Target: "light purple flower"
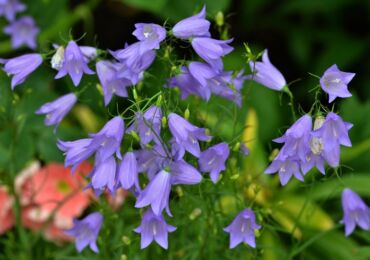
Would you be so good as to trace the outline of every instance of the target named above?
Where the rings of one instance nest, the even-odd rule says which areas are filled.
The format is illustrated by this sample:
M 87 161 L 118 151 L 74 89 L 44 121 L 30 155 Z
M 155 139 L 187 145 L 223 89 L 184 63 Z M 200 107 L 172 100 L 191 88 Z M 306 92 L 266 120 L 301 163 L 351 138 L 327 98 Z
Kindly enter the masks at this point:
M 120 183 L 123 189 L 128 190 L 133 188 L 135 187 L 138 191 L 142 190 L 140 188 L 138 176 L 138 167 L 136 157 L 134 152 L 127 152 L 124 156 L 119 168 L 118 177 Z
M 273 174 L 277 172 L 278 172 L 281 185 L 285 186 L 291 178 L 293 176 L 300 181 L 304 181 L 303 175 L 302 174 L 300 170 L 299 164 L 297 160 L 293 160 L 289 158 L 282 156 L 280 151 L 278 155 L 272 162 L 265 170 L 264 173 L 267 174 Z
M 323 90 L 328 94 L 329 94 L 329 103 L 330 103 L 335 100 L 335 98 L 339 97 L 344 98 L 353 96 L 352 95 L 348 90 L 348 85 L 355 75 L 355 73 L 343 72 L 338 69 L 337 65 L 334 64 L 325 71 L 323 75 L 320 79 L 320 84 Z
M 11 36 L 12 48 L 16 49 L 17 48 L 22 47 L 20 46 L 25 45 L 32 49 L 35 49 L 37 45 L 36 42 L 36 37 L 39 32 L 39 28 L 37 27 L 33 18 L 29 16 L 24 16 L 4 28 L 4 33 L 9 35 Z
M 61 78 L 69 74 L 73 82 L 74 86 L 78 86 L 82 78 L 83 74 L 95 74 L 87 65 L 87 63 L 78 45 L 74 41 L 70 41 L 67 46 L 64 52 L 64 58 L 63 63 L 59 71 L 55 77 L 55 79 Z
M 141 249 L 145 248 L 150 244 L 151 244 L 153 240 L 157 242 L 162 248 L 167 249 L 168 247 L 168 233 L 176 231 L 176 227 L 167 224 L 164 219 L 162 215 L 155 215 L 150 208 L 144 213 L 141 225 L 133 230 L 137 233 L 141 233 Z
M 222 57 L 230 53 L 234 48 L 228 45 L 234 39 L 224 40 L 218 40 L 210 38 L 202 37 L 198 37 L 193 39 L 192 39 L 191 43 L 193 48 L 197 54 L 209 64 L 217 71 L 222 71 L 223 65 L 221 58 Z
M 73 228 L 65 231 L 65 234 L 69 236 L 75 237 L 76 240 L 75 243 L 77 251 L 81 252 L 88 244 L 92 250 L 97 253 L 99 252 L 96 242 L 98 235 L 102 225 L 103 217 L 99 212 L 95 212 L 90 214 L 81 220 L 74 220 L 74 224 Z
M 183 160 L 178 160 L 176 161 L 175 161 L 170 164 L 171 172 L 171 184 L 174 185 L 179 184 L 192 185 L 200 183 L 202 179 L 202 177 L 198 170 Z
M 87 46 L 79 46 L 80 50 L 84 57 L 86 62 L 88 63 L 90 61 L 95 59 L 98 55 L 97 49 L 95 47 Z
M 359 195 L 348 188 L 345 188 L 342 193 L 342 198 L 343 218 L 341 222 L 345 225 L 345 235 L 348 236 L 354 231 L 356 225 L 360 226 L 363 230 L 370 230 L 370 209 L 360 197 Z
M 199 166 L 201 171 L 204 172 L 210 172 L 211 180 L 212 178 L 213 183 L 216 183 L 218 179 L 219 175 L 221 171 L 225 170 L 225 163 L 229 155 L 229 148 L 228 144 L 224 143 L 219 143 L 209 148 L 201 153 L 199 159 Z
M 45 125 L 49 126 L 52 125 L 58 125 L 72 108 L 75 104 L 77 100 L 77 98 L 74 93 L 70 93 L 65 95 L 64 95 L 55 100 L 51 102 L 49 102 L 40 107 L 36 112 L 36 114 L 46 114 L 45 121 Z
M 142 54 L 149 50 L 158 49 L 159 49 L 160 45 L 161 42 L 165 39 L 166 35 L 166 30 L 162 27 L 156 24 L 150 23 L 138 23 L 134 25 L 136 29 L 133 33 L 133 34 L 141 43 L 140 47 L 141 47 L 140 55 L 141 54 Z
M 103 161 L 96 161 L 94 167 L 94 168 L 91 174 L 92 178 L 91 179 L 91 187 L 99 193 L 107 188 L 107 189 L 113 194 L 115 190 L 115 184 L 117 168 L 116 159 L 112 156 Z
M 140 143 L 144 145 L 148 144 L 153 140 L 158 142 L 158 138 L 160 134 L 161 126 L 162 112 L 160 108 L 156 106 L 152 106 L 143 113 L 139 112 L 135 113 L 135 120 L 131 126 L 126 130 L 127 133 L 131 133 L 133 131 L 137 132 L 140 138 Z
M 25 5 L 17 0 L 6 0 L 0 2 L 0 16 L 5 16 L 8 21 L 14 21 L 15 18 L 17 13 L 20 12 L 24 11 L 26 9 L 26 5 Z
M 13 77 L 11 81 L 11 85 L 12 91 L 18 85 L 24 82 L 27 77 L 28 76 L 40 66 L 43 60 L 42 56 L 39 54 L 33 53 L 35 54 L 27 54 L 14 58 L 7 60 L 5 60 L 5 65 L 3 69 L 7 74 L 12 75 L 13 75 Z
M 224 231 L 230 233 L 230 248 L 235 248 L 239 243 L 243 242 L 249 245 L 254 248 L 256 247 L 254 231 L 259 229 L 262 227 L 256 223 L 256 218 L 254 213 L 251 209 L 247 208 L 240 212 L 228 227 L 224 228 Z
M 111 100 L 113 95 L 116 95 L 122 97 L 127 97 L 128 95 L 126 87 L 131 84 L 130 80 L 123 78 L 118 78 L 117 74 L 118 72 L 117 63 L 112 62 L 103 60 L 96 63 L 96 71 L 103 88 L 104 98 L 104 102 L 106 106 L 108 105 Z
M 208 141 L 211 137 L 205 134 L 205 129 L 197 127 L 191 124 L 186 120 L 175 113 L 171 113 L 168 117 L 168 122 L 169 128 L 176 142 L 180 145 L 187 151 L 198 158 L 200 154 L 200 149 L 198 141 Z
M 270 61 L 268 56 L 268 52 L 269 51 L 265 50 L 262 57 L 262 62 L 250 62 L 250 67 L 253 74 L 248 78 L 255 81 L 260 84 L 265 86 L 271 89 L 279 91 L 283 89 L 283 87 L 287 85 L 286 81 L 284 77 L 281 73 Z
M 210 27 L 210 22 L 205 19 L 206 17 L 206 10 L 205 5 L 198 14 L 187 18 L 180 21 L 176 24 L 175 25 L 172 30 L 174 36 L 178 38 L 184 39 L 188 39 L 194 37 L 210 37 L 209 29 Z
M 159 171 L 155 176 L 149 183 L 141 193 L 140 193 L 135 205 L 136 208 L 142 208 L 146 206 L 150 205 L 154 213 L 154 214 L 158 216 L 162 214 L 163 209 L 167 208 L 166 209 L 168 215 L 172 216 L 169 207 L 169 197 L 171 189 L 171 177 L 170 173 L 164 170 Z
M 57 146 L 61 150 L 66 153 L 65 164 L 66 167 L 72 166 L 73 172 L 78 165 L 91 156 L 96 153 L 95 162 L 96 166 L 105 161 L 115 153 L 118 158 L 122 159 L 120 151 L 120 147 L 123 136 L 124 130 L 124 123 L 121 117 L 117 116 L 106 123 L 104 127 L 96 134 L 90 134 L 90 138 L 87 138 L 74 141 L 64 141 L 58 140 Z

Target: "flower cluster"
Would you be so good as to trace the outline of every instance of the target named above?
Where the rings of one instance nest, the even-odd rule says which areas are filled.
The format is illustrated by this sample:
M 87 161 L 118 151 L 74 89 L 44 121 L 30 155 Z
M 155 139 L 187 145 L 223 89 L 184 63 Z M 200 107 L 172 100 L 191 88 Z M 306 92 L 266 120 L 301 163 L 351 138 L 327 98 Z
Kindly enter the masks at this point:
M 37 27 L 33 18 L 29 16 L 23 16 L 17 19 L 16 18 L 17 13 L 22 12 L 26 9 L 26 5 L 22 3 L 17 0 L 4 0 L 0 2 L 0 16 L 5 17 L 10 24 L 6 26 L 3 30 L 5 34 L 10 35 L 12 48 L 16 49 L 24 45 L 34 50 L 37 46 L 36 41 L 36 37 L 39 32 L 39 28 Z

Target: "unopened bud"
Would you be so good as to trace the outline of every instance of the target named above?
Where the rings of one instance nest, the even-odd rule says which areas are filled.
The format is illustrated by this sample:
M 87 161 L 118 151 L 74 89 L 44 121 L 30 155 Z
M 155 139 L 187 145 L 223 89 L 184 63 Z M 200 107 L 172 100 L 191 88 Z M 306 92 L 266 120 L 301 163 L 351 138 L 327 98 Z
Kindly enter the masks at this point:
M 271 153 L 268 159 L 270 160 L 268 161 L 273 161 L 278 154 L 279 153 L 279 149 L 274 149 Z
M 131 131 L 130 133 L 133 138 L 138 142 L 140 142 L 140 138 L 136 132 L 135 131 Z
M 215 21 L 218 27 L 219 25 L 220 27 L 224 25 L 224 17 L 223 12 L 219 11 L 216 15 L 215 17 Z
M 122 236 L 122 242 L 126 245 L 130 245 L 131 243 L 131 239 L 130 238 L 126 236 Z
M 135 101 L 139 101 L 139 98 L 137 93 L 136 88 L 133 88 L 133 96 Z
M 314 125 L 314 130 L 316 130 L 320 128 L 322 128 L 320 127 L 324 124 L 325 120 L 325 117 L 321 116 L 319 116 L 315 118 Z
M 162 124 L 162 128 L 166 128 L 167 124 L 167 119 L 165 116 L 161 118 L 163 119 L 161 120 Z
M 157 98 L 156 104 L 159 108 L 160 107 L 162 103 L 162 95 L 159 95 L 158 100 Z
M 187 120 L 189 120 L 190 114 L 190 112 L 188 108 L 187 107 L 184 113 L 184 118 Z
M 60 46 L 56 51 L 51 60 L 51 66 L 53 69 L 60 70 L 64 62 L 64 47 L 62 46 Z

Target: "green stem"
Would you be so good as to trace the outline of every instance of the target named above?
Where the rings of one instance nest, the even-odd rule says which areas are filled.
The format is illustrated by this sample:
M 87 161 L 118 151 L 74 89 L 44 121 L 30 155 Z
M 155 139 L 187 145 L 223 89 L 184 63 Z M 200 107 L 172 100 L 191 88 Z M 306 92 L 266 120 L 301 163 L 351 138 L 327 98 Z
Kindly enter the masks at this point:
M 294 121 L 296 120 L 296 113 L 294 107 L 294 97 L 288 86 L 283 86 L 285 87 L 281 90 L 289 96 L 290 100 L 291 101 L 287 104 L 291 107 L 291 111 Z

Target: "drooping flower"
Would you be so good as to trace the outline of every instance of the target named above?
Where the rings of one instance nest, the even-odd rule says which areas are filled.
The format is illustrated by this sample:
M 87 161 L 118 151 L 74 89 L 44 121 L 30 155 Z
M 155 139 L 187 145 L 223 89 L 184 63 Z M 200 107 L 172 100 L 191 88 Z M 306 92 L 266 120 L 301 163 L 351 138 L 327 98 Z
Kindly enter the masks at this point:
M 74 220 L 74 224 L 73 228 L 65 231 L 66 234 L 75 238 L 76 239 L 75 243 L 77 251 L 80 252 L 87 246 L 89 245 L 92 250 L 98 254 L 99 250 L 96 244 L 96 241 L 100 231 L 103 219 L 103 216 L 98 212 L 93 212 L 81 220 Z
M 86 62 L 88 63 L 89 61 L 93 60 L 97 57 L 98 53 L 97 48 L 89 46 L 79 46 L 80 50 L 84 57 Z
M 156 106 L 152 106 L 143 113 L 139 112 L 135 113 L 135 120 L 131 126 L 126 130 L 127 133 L 131 133 L 133 131 L 137 132 L 140 138 L 140 143 L 144 145 L 148 144 L 153 140 L 157 140 L 160 134 L 161 126 L 162 112 L 160 108 Z
M 256 247 L 254 231 L 259 229 L 262 227 L 256 223 L 256 218 L 254 213 L 251 209 L 247 208 L 237 215 L 230 225 L 223 230 L 230 234 L 230 249 L 235 247 L 242 242 L 243 242 L 254 248 Z
M 0 206 L 1 204 L 0 211 L 0 235 L 4 233 L 11 228 L 14 224 L 14 219 L 12 207 L 13 205 L 13 199 L 9 194 L 7 188 L 4 186 L 0 186 Z
M 140 48 L 141 46 L 141 50 L 140 53 L 142 54 L 149 50 L 158 49 L 159 49 L 160 45 L 161 42 L 165 39 L 166 35 L 166 30 L 162 27 L 156 24 L 150 23 L 138 23 L 136 24 L 135 25 L 135 30 L 133 34 L 141 43 Z
M 171 113 L 168 117 L 168 125 L 171 132 L 176 142 L 180 145 L 187 151 L 198 158 L 200 154 L 200 149 L 198 141 L 206 141 L 212 138 L 205 133 L 205 129 L 197 127 L 191 124 L 186 120 L 175 113 Z
M 230 53 L 234 48 L 228 45 L 234 39 L 224 40 L 218 40 L 210 38 L 204 37 L 198 37 L 193 39 L 192 39 L 191 43 L 193 48 L 197 54 L 209 64 L 217 71 L 222 71 L 223 65 L 221 58 L 222 57 Z
M 167 249 L 168 247 L 168 233 L 176 231 L 176 227 L 167 224 L 164 219 L 162 215 L 158 215 L 154 214 L 150 207 L 144 214 L 142 220 L 141 225 L 133 230 L 137 233 L 141 233 L 141 249 L 145 248 L 152 243 L 153 240 L 157 242 L 162 248 Z
M 172 30 L 174 36 L 178 38 L 184 39 L 188 39 L 194 37 L 209 37 L 210 35 L 209 30 L 210 26 L 210 22 L 205 19 L 206 17 L 206 10 L 205 5 L 198 14 L 187 18 L 180 21 L 176 24 L 175 25 Z
M 127 190 L 131 189 L 135 187 L 140 192 L 140 188 L 138 176 L 138 167 L 136 157 L 134 152 L 127 152 L 124 156 L 119 168 L 118 177 L 121 185 L 123 189 Z
M 82 78 L 83 74 L 95 74 L 87 65 L 87 63 L 78 45 L 74 41 L 70 41 L 65 49 L 64 54 L 64 59 L 62 65 L 59 70 L 55 78 L 56 79 L 62 78 L 68 74 L 71 78 L 73 82 L 74 86 L 78 86 Z
M 351 129 L 353 125 L 347 122 L 344 122 L 342 118 L 338 115 L 332 112 L 329 112 L 326 117 L 321 127 L 314 131 L 313 131 L 312 135 L 316 137 L 321 139 L 322 145 L 323 146 L 322 151 L 323 156 L 330 166 L 335 167 L 339 166 L 340 154 L 340 145 L 351 147 L 352 145 L 348 133 L 349 129 Z
M 26 5 L 25 5 L 17 0 L 2 0 L 4 1 L 0 1 L 0 16 L 4 16 L 8 21 L 14 21 L 15 18 L 17 13 L 20 12 L 24 11 L 26 9 Z
M 7 74 L 12 75 L 13 75 L 13 77 L 11 81 L 11 85 L 12 91 L 18 85 L 23 83 L 27 77 L 28 76 L 40 66 L 43 60 L 42 56 L 39 54 L 33 53 L 35 54 L 27 54 L 14 58 L 5 61 L 5 64 L 3 69 Z
M 45 121 L 44 120 L 46 126 L 54 125 L 58 125 L 72 108 L 75 104 L 77 100 L 77 98 L 74 93 L 69 93 L 51 102 L 49 102 L 40 107 L 36 112 L 36 114 L 46 114 Z
M 36 37 L 39 32 L 39 28 L 37 27 L 33 18 L 29 16 L 24 16 L 4 28 L 4 33 L 5 33 L 11 36 L 12 48 L 16 49 L 17 48 L 22 47 L 20 46 L 25 45 L 32 49 L 35 49 L 37 45 L 36 42 Z
M 87 159 L 95 153 L 96 153 L 95 161 L 97 165 L 110 157 L 115 153 L 118 158 L 121 159 L 120 147 L 123 136 L 124 130 L 124 122 L 120 116 L 116 116 L 107 122 L 103 128 L 99 132 L 95 134 L 90 134 L 90 138 L 87 138 L 74 141 L 67 141 L 67 142 L 59 140 L 57 144 L 58 148 L 63 151 L 66 155 L 65 162 L 66 167 L 72 166 L 74 170 L 79 164 L 83 161 Z
M 342 193 L 342 198 L 343 218 L 341 222 L 345 225 L 345 235 L 348 236 L 354 231 L 356 225 L 360 226 L 363 230 L 370 230 L 370 209 L 360 197 L 359 195 L 348 188 L 345 188 Z
M 108 105 L 111 100 L 113 95 L 116 95 L 122 97 L 127 97 L 128 95 L 126 87 L 131 84 L 131 81 L 125 78 L 118 78 L 117 74 L 118 72 L 117 64 L 109 61 L 100 61 L 96 63 L 96 70 L 100 81 L 103 88 L 104 98 L 104 102 L 106 106 Z
M 102 192 L 107 188 L 112 194 L 115 192 L 115 184 L 117 168 L 116 159 L 112 156 L 102 161 L 96 161 L 93 172 L 90 174 L 92 175 L 91 180 L 91 186 L 98 195 Z
M 201 153 L 199 159 L 199 166 L 201 171 L 204 172 L 210 172 L 211 180 L 212 178 L 213 183 L 216 183 L 218 179 L 219 175 L 221 171 L 225 170 L 225 163 L 229 155 L 229 146 L 225 143 L 219 143 L 209 148 Z
M 320 79 L 320 84 L 322 89 L 328 94 L 329 94 L 329 103 L 330 103 L 335 100 L 335 98 L 339 97 L 344 98 L 353 96 L 352 95 L 348 90 L 348 85 L 355 75 L 355 73 L 343 72 L 338 69 L 337 65 L 334 64 L 325 71 L 323 75 Z
M 150 205 L 154 213 L 158 216 L 162 214 L 163 209 L 167 208 L 166 209 L 168 215 L 172 215 L 169 209 L 169 197 L 171 189 L 171 176 L 169 172 L 163 170 L 156 174 L 156 175 L 149 183 L 146 187 L 140 194 L 136 202 L 135 207 L 140 208 Z
M 91 169 L 91 165 L 85 162 L 80 165 L 76 170 L 74 175 L 70 175 L 70 169 L 64 167 L 62 164 L 52 163 L 40 168 L 40 164 L 37 162 L 32 164 L 26 169 L 17 175 L 15 182 L 15 189 L 20 199 L 20 203 L 22 207 L 22 225 L 33 230 L 41 231 L 46 239 L 54 241 L 65 241 L 70 239 L 63 233 L 63 229 L 70 229 L 73 225 L 73 219 L 80 216 L 90 203 L 90 192 L 82 189 L 86 184 L 84 177 Z
M 260 84 L 265 86 L 271 89 L 279 91 L 283 89 L 283 87 L 287 85 L 286 81 L 284 77 L 281 73 L 270 61 L 268 56 L 268 52 L 269 51 L 265 50 L 262 57 L 262 62 L 250 62 L 250 67 L 253 74 L 248 78 L 255 81 Z
M 286 185 L 291 178 L 293 176 L 300 181 L 304 182 L 304 179 L 300 169 L 299 164 L 297 160 L 293 160 L 289 158 L 284 157 L 280 152 L 278 155 L 272 162 L 265 170 L 264 173 L 267 174 L 272 174 L 278 172 L 281 185 L 283 186 Z

